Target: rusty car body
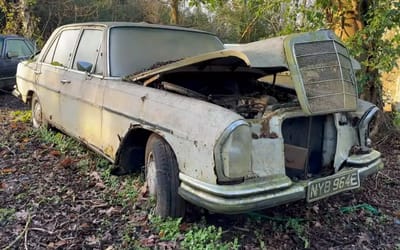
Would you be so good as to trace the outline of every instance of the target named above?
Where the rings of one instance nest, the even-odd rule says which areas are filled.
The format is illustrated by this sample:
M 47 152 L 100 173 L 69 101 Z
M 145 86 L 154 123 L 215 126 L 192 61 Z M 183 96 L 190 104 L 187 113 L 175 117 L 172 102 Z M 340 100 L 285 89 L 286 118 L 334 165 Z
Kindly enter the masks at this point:
M 17 75 L 18 91 L 22 100 L 32 105 L 34 127 L 49 124 L 78 139 L 113 162 L 117 173 L 122 174 L 144 170 L 150 194 L 156 197 L 156 212 L 162 216 L 182 216 L 184 212 L 184 200 L 212 211 L 223 213 L 238 213 L 265 208 L 302 199 L 313 201 L 360 186 L 360 179 L 374 173 L 383 167 L 379 152 L 373 149 L 369 137 L 369 125 L 378 110 L 373 104 L 358 99 L 354 69 L 357 65 L 343 44 L 331 31 L 325 30 L 273 38 L 225 49 L 220 40 L 212 34 L 190 29 L 141 23 L 86 23 L 62 26 L 55 31 L 35 60 L 19 63 Z

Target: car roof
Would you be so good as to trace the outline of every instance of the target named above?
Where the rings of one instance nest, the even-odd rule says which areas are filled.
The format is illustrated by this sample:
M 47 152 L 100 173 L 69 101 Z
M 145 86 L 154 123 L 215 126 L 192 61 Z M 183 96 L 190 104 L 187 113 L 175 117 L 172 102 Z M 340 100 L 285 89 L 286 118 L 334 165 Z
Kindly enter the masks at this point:
M 148 28 L 167 29 L 172 30 L 187 31 L 192 32 L 203 33 L 212 35 L 216 35 L 209 32 L 204 31 L 195 29 L 168 25 L 152 24 L 144 22 L 87 22 L 85 23 L 77 23 L 69 24 L 61 26 L 62 27 L 72 27 L 93 26 L 102 26 L 107 28 L 122 27 L 133 27 Z
M 0 39 L 13 38 L 18 38 L 25 39 L 24 37 L 12 34 L 4 35 L 6 34 L 0 34 Z

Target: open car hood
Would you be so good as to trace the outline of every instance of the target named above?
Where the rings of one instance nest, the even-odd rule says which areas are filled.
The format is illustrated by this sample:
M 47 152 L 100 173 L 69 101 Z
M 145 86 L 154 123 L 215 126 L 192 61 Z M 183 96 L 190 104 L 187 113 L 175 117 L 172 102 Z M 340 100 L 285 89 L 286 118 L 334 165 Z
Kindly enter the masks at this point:
M 186 58 L 170 63 L 148 70 L 138 73 L 133 74 L 127 77 L 131 81 L 143 81 L 147 79 L 153 78 L 160 74 L 168 72 L 193 71 L 246 71 L 260 74 L 260 77 L 267 74 L 286 71 L 288 68 L 285 57 L 283 41 L 285 37 L 278 37 L 236 46 L 232 49 L 228 49 L 202 54 L 195 56 Z

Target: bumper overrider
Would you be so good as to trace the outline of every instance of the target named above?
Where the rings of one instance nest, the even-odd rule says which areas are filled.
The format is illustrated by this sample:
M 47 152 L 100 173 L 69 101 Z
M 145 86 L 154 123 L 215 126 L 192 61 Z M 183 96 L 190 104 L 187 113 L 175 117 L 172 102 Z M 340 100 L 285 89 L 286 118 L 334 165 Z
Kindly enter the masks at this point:
M 276 176 L 264 178 L 251 179 L 239 184 L 233 185 L 220 185 L 205 183 L 181 173 L 179 175 L 181 183 L 179 190 L 179 194 L 186 200 L 196 205 L 217 213 L 234 214 L 263 209 L 287 203 L 298 200 L 305 199 L 307 195 L 307 186 L 310 180 L 293 182 L 286 176 Z M 380 157 L 382 155 L 377 151 L 373 150 L 368 154 L 350 156 L 344 165 L 343 168 L 332 176 L 339 176 L 345 171 L 356 169 L 361 179 L 374 173 L 383 168 L 383 163 Z

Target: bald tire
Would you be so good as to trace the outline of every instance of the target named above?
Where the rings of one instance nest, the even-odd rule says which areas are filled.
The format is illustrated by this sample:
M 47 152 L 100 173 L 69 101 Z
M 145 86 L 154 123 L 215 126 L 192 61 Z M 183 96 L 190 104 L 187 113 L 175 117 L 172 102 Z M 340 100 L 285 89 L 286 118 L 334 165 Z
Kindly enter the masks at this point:
M 179 171 L 176 157 L 172 149 L 160 136 L 154 134 L 149 137 L 146 146 L 145 158 L 146 160 L 146 180 L 148 181 L 149 174 L 154 175 L 155 183 L 153 189 L 153 195 L 151 189 L 149 186 L 150 195 L 155 196 L 156 204 L 155 211 L 156 215 L 164 218 L 167 217 L 183 217 L 185 212 L 185 202 L 178 193 L 179 183 L 179 176 L 178 178 Z M 149 167 L 153 167 L 154 171 L 149 171 Z

